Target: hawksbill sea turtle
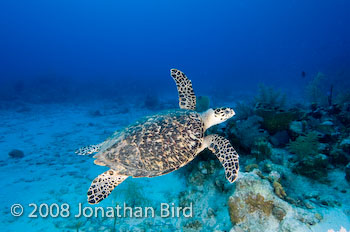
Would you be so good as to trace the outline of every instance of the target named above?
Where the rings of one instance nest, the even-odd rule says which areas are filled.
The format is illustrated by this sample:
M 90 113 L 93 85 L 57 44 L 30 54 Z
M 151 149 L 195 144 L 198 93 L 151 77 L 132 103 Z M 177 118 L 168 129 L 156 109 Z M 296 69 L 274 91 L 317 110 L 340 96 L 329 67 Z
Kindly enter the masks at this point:
M 76 153 L 80 155 L 84 155 L 96 153 L 94 163 L 98 165 L 110 167 L 110 169 L 96 177 L 92 182 L 87 194 L 89 204 L 96 204 L 106 198 L 113 190 L 117 186 L 129 177 L 153 177 L 163 175 L 179 169 L 191 161 L 202 151 L 207 148 L 214 153 L 224 167 L 227 180 L 232 183 L 237 179 L 239 168 L 239 156 L 227 139 L 216 134 L 213 134 L 205 136 L 205 131 L 212 126 L 223 122 L 235 115 L 235 112 L 229 108 L 223 108 L 209 109 L 202 113 L 196 112 L 196 97 L 193 90 L 191 82 L 182 71 L 171 69 L 171 75 L 176 82 L 179 98 L 179 103 L 180 109 L 164 112 L 148 117 L 129 126 L 120 132 L 116 132 L 109 138 L 100 144 L 87 146 L 77 150 Z

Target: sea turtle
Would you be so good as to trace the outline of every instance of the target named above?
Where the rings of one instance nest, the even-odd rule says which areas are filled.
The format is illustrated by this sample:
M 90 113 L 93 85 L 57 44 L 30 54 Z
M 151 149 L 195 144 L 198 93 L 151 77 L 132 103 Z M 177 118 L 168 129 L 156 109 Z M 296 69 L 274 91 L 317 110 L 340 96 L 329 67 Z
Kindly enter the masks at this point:
M 99 152 L 95 156 L 95 164 L 109 167 L 109 170 L 101 174 L 93 180 L 87 194 L 89 204 L 97 204 L 108 196 L 114 188 L 130 176 L 135 177 L 153 177 L 163 175 L 169 173 L 182 167 L 191 161 L 202 151 L 207 148 L 215 154 L 225 169 L 225 175 L 229 182 L 234 182 L 237 177 L 239 168 L 238 155 L 227 139 L 215 134 L 205 136 L 205 131 L 212 126 L 223 122 L 235 115 L 235 112 L 229 108 L 225 108 L 209 109 L 202 113 L 196 112 L 196 97 L 193 90 L 191 82 L 184 73 L 176 69 L 171 69 L 171 75 L 176 82 L 179 98 L 179 103 L 180 109 L 161 113 L 148 117 L 127 127 L 123 130 L 119 132 L 115 132 L 112 136 L 102 143 L 81 148 L 75 152 L 78 154 L 83 155 Z

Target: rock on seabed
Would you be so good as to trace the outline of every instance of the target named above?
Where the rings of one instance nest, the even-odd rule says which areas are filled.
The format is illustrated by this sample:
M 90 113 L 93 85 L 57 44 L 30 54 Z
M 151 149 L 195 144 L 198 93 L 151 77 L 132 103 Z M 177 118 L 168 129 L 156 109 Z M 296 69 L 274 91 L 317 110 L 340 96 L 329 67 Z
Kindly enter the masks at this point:
M 24 155 L 23 151 L 17 149 L 13 149 L 13 150 L 9 152 L 9 156 L 12 158 L 23 158 L 24 156 Z
M 233 195 L 229 199 L 228 204 L 230 217 L 233 227 L 230 232 L 251 231 L 274 231 L 289 232 L 293 231 L 304 232 L 312 231 L 309 226 L 315 224 L 319 221 L 313 213 L 301 208 L 296 207 L 281 199 L 275 194 L 272 185 L 266 180 L 261 179 L 254 171 L 249 173 L 242 173 L 236 183 L 236 189 Z

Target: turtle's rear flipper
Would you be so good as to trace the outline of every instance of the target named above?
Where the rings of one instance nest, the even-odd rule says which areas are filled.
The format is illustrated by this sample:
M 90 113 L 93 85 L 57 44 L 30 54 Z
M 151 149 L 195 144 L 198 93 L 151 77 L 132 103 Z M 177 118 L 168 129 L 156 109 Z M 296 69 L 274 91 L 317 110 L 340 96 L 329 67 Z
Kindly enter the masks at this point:
M 218 135 L 214 134 L 205 137 L 204 140 L 205 145 L 215 154 L 225 169 L 225 175 L 227 179 L 230 183 L 233 183 L 236 179 L 238 175 L 239 169 L 239 156 L 238 154 L 227 139 Z
M 171 69 L 171 75 L 175 81 L 177 86 L 179 98 L 179 105 L 181 109 L 186 109 L 195 110 L 196 108 L 196 97 L 193 90 L 191 81 L 187 78 L 185 74 L 179 70 L 175 69 Z
M 87 193 L 88 201 L 91 204 L 96 204 L 98 203 L 107 197 L 108 197 L 115 187 L 124 181 L 128 176 L 120 175 L 119 175 L 113 170 L 111 169 L 101 174 L 93 180 L 89 189 Z
M 79 149 L 75 151 L 76 154 L 81 155 L 88 155 L 94 153 L 99 152 L 100 149 L 103 143 L 99 144 L 93 145 L 91 145 L 79 148 Z

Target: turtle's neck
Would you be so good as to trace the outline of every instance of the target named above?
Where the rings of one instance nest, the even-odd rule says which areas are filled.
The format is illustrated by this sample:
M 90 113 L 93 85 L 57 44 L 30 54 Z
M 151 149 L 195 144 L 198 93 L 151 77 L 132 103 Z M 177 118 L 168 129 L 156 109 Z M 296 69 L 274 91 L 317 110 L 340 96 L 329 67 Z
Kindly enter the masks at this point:
M 214 121 L 214 110 L 212 109 L 208 109 L 208 110 L 203 112 L 200 114 L 202 119 L 204 123 L 204 131 L 206 131 L 206 130 L 214 125 L 218 124 L 218 121 L 217 123 L 215 119 Z

